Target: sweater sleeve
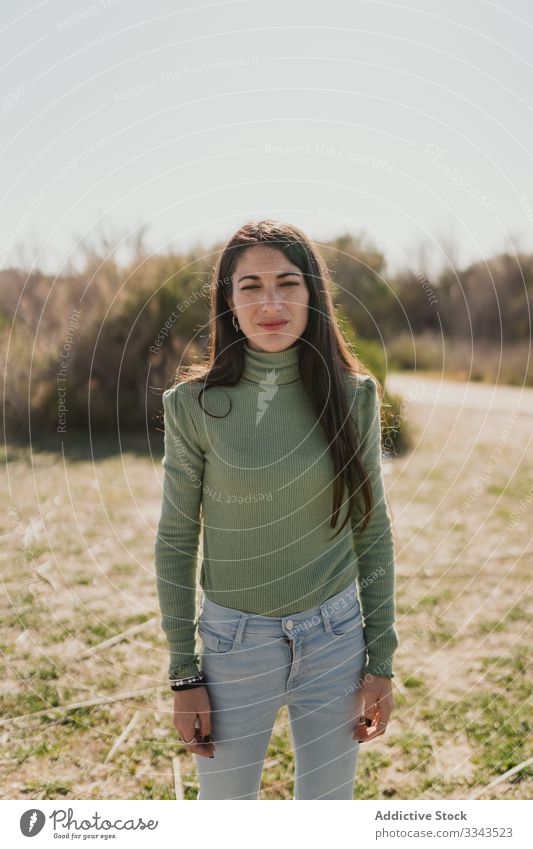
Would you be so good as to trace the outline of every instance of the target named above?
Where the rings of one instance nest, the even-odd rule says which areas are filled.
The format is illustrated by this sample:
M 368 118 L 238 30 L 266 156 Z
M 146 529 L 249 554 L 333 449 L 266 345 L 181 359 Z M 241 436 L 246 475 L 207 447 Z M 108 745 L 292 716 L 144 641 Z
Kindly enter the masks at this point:
M 200 531 L 200 510 L 204 464 L 204 457 L 195 426 L 187 409 L 184 394 L 188 387 L 185 382 L 163 392 L 164 424 L 163 490 L 161 511 L 154 550 L 156 579 L 161 615 L 161 626 L 166 636 L 170 653 L 168 672 L 170 677 L 184 677 L 197 674 L 200 660 L 195 652 L 196 628 L 196 592 L 197 560 Z
M 364 531 L 357 530 L 361 514 L 355 510 L 352 516 L 354 546 L 358 560 L 358 573 L 357 582 L 362 610 L 363 625 L 367 650 L 367 661 L 365 672 L 378 676 L 393 678 L 392 665 L 393 655 L 399 644 L 399 639 L 395 627 L 395 552 L 390 514 L 385 495 L 382 467 L 381 428 L 381 410 L 376 381 L 367 377 L 355 392 L 362 392 L 358 425 L 363 464 L 370 478 L 373 493 L 374 505 L 368 525 Z

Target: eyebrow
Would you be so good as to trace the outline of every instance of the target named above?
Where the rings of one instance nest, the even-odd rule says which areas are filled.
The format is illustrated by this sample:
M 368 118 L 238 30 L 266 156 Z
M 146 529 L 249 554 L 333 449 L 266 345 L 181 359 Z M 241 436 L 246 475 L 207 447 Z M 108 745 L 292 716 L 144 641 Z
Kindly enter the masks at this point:
M 260 275 L 254 274 L 247 274 L 240 277 L 237 282 L 240 282 L 245 279 L 250 279 L 259 280 L 261 279 Z M 296 275 L 300 276 L 302 272 L 294 271 L 286 271 L 288 272 L 283 272 L 277 275 L 277 279 L 292 275 Z

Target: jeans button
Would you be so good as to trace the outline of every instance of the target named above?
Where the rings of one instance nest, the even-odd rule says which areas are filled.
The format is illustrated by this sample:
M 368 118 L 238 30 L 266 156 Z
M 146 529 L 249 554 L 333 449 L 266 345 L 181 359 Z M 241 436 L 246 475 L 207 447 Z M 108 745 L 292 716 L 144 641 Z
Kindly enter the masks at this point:
M 286 627 L 290 629 L 292 628 L 294 624 L 293 620 L 288 619 L 286 623 Z

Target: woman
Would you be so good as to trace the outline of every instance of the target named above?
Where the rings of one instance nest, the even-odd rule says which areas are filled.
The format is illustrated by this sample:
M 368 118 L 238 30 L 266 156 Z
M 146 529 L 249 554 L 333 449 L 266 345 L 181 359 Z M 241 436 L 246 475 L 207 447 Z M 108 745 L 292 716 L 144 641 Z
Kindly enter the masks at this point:
M 165 437 L 163 503 L 155 547 L 157 585 L 164 629 L 170 649 L 169 673 L 174 694 L 174 724 L 185 747 L 196 756 L 201 799 L 257 799 L 265 755 L 278 709 L 286 703 L 295 755 L 295 799 L 352 799 L 359 745 L 384 734 L 393 706 L 392 659 L 399 642 L 395 628 L 394 546 L 381 469 L 380 395 L 377 383 L 349 350 L 336 323 L 327 267 L 319 254 L 299 228 L 273 221 L 263 221 L 241 227 L 223 248 L 212 279 L 210 359 L 207 366 L 197 367 L 163 394 Z M 196 576 L 201 512 L 203 516 L 202 607 L 196 623 Z M 195 654 L 196 624 L 203 648 Z

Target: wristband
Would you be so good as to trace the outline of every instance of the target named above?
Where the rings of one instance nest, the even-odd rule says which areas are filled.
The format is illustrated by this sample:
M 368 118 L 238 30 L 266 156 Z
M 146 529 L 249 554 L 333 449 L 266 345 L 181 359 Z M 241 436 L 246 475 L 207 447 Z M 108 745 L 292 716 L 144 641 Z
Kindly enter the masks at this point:
M 197 686 L 203 686 L 206 682 L 206 677 L 204 671 L 199 671 L 196 675 L 183 678 L 171 678 L 169 682 L 171 690 L 175 692 L 190 689 Z

